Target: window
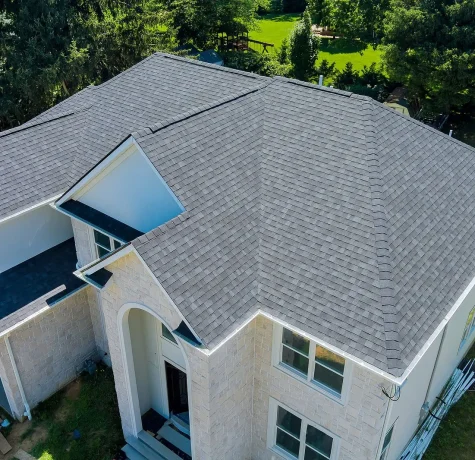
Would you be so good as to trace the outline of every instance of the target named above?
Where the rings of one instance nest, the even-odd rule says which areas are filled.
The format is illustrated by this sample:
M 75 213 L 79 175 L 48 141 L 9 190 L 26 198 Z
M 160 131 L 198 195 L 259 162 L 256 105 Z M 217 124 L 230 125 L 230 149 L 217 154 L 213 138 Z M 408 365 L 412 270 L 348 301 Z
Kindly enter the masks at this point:
M 100 259 L 112 251 L 119 248 L 123 244 L 118 241 L 94 229 L 94 238 L 97 254 Z
M 312 422 L 292 411 L 271 398 L 270 404 L 269 431 L 269 447 L 279 452 L 288 458 L 302 460 L 329 460 L 337 457 L 335 445 L 336 441 L 334 436 L 326 430 L 317 426 Z
M 387 456 L 388 456 L 389 450 L 390 445 L 394 427 L 394 423 L 389 430 L 388 430 L 384 439 L 383 445 L 380 457 L 380 460 L 386 460 Z
M 341 398 L 345 381 L 345 370 L 346 366 L 345 359 L 320 345 L 285 328 L 282 328 L 282 334 L 280 340 L 280 355 L 278 360 L 281 365 L 292 370 L 295 373 L 310 382 L 322 387 L 338 398 Z
M 177 344 L 177 342 L 175 338 L 168 328 L 162 323 L 161 326 L 162 332 L 162 336 L 172 342 L 176 344 Z

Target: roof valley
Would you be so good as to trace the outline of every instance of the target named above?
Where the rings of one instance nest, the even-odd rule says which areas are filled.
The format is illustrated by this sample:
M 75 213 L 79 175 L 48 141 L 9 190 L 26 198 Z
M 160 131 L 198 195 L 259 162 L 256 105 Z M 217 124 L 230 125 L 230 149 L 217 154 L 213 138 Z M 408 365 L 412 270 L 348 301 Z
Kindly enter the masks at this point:
M 387 233 L 388 229 L 388 221 L 383 201 L 384 200 L 380 167 L 376 134 L 376 128 L 373 116 L 373 102 L 366 100 L 363 104 L 365 115 L 367 153 L 371 198 L 373 206 L 373 214 L 375 245 L 379 275 L 382 310 L 383 314 L 387 364 L 389 371 L 398 374 L 403 367 L 401 363 L 401 351 L 399 331 L 399 317 L 394 300 L 394 285 L 392 277 L 392 263 Z

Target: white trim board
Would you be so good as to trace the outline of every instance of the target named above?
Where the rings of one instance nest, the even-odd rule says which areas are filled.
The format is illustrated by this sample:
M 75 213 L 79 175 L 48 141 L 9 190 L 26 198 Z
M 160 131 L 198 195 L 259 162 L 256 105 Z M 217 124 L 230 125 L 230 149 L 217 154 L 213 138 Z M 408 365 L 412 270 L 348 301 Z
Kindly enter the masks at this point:
M 38 203 L 8 216 L 1 219 L 0 220 L 0 225 L 5 222 L 20 216 L 45 205 L 53 203 L 56 200 L 62 195 L 60 194 L 59 194 L 42 201 Z

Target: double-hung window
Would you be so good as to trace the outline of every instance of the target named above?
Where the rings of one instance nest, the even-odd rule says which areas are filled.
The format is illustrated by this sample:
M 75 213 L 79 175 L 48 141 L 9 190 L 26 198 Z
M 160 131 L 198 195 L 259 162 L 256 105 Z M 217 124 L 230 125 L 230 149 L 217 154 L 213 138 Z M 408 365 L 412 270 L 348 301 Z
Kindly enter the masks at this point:
M 461 342 L 460 343 L 459 349 L 461 349 L 469 338 L 475 328 L 475 308 L 474 306 L 469 313 L 464 329 Z
M 336 458 L 336 448 L 337 440 L 331 433 L 285 407 L 278 402 L 271 399 L 270 428 L 269 430 L 270 438 L 269 446 L 283 456 L 290 459 L 307 460 L 330 460 Z
M 122 243 L 95 229 L 94 230 L 94 239 L 97 255 L 100 258 L 106 255 L 112 251 L 119 248 L 122 244 Z
M 322 388 L 340 400 L 345 387 L 345 378 L 347 374 L 348 363 L 346 363 L 344 358 L 316 343 L 285 328 L 277 328 L 278 331 L 282 330 L 278 345 L 280 349 L 279 362 L 280 366 L 291 371 L 305 379 L 310 383 L 314 384 Z

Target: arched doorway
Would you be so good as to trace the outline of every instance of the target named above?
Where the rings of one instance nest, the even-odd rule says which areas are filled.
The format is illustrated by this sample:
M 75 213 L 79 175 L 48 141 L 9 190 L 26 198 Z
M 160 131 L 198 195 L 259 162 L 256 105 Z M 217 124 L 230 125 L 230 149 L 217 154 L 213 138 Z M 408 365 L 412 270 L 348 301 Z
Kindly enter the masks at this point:
M 187 372 L 187 361 L 181 345 L 168 326 L 151 311 L 140 305 L 134 304 L 123 307 L 121 324 L 122 328 L 126 374 L 129 384 L 131 410 L 135 427 L 135 435 L 140 438 L 150 436 L 181 456 L 182 452 L 191 457 L 190 405 Z

